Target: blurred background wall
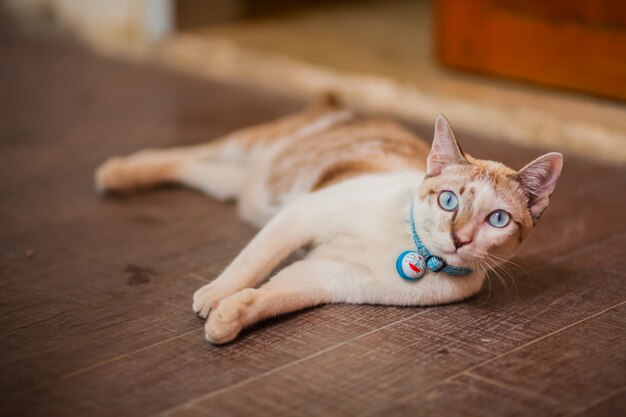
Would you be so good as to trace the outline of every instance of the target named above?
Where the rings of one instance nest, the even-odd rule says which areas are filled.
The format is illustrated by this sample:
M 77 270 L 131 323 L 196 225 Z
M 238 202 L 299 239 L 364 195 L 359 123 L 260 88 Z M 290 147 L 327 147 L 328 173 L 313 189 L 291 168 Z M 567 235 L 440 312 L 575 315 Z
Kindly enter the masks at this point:
M 301 0 L 0 0 L 4 10 L 24 27 L 53 27 L 91 45 L 96 51 L 125 58 L 148 60 L 195 75 L 281 90 L 296 95 L 313 96 L 324 90 L 336 90 L 347 102 L 360 110 L 389 113 L 422 123 L 431 123 L 438 113 L 445 113 L 459 129 L 500 140 L 564 149 L 609 160 L 626 162 L 626 2 L 617 0 L 320 0 L 313 2 Z
M 626 2 L 618 0 L 437 0 L 435 4 L 437 58 L 444 65 L 594 93 L 626 100 Z M 284 13 L 312 6 L 310 2 L 298 0 L 3 0 L 4 4 L 14 15 L 21 16 L 24 21 L 48 20 L 77 34 L 105 44 L 121 40 L 154 40 L 163 38 L 176 30 L 184 30 L 249 18 Z M 319 0 L 314 3 L 315 8 L 335 6 L 340 3 L 359 4 L 354 0 Z
M 76 36 L 99 44 L 112 46 L 116 43 L 128 41 L 132 42 L 147 39 L 154 40 L 163 38 L 172 32 L 174 21 L 174 5 L 173 0 L 3 0 L 4 9 L 22 24 L 35 28 L 43 24 L 53 26 L 72 33 Z

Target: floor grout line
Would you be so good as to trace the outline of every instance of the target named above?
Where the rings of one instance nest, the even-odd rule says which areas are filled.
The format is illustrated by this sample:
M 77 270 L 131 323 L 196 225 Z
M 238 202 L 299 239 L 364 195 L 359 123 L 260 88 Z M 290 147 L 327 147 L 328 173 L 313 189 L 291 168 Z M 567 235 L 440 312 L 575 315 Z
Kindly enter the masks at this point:
M 463 370 L 453 374 L 431 385 L 425 387 L 415 392 L 396 399 L 396 401 L 403 401 L 413 396 L 417 393 L 421 393 L 434 387 L 445 384 L 462 375 L 467 375 L 471 377 L 477 376 L 472 371 L 495 361 L 514 352 L 518 351 L 572 327 L 594 318 L 603 314 L 626 303 L 626 299 L 612 306 L 602 310 L 586 318 L 577 321 L 526 343 L 510 350 L 497 355 L 480 363 L 471 366 Z M 378 411 L 377 409 L 371 413 L 364 415 L 360 417 L 366 417 Z
M 206 394 L 203 396 L 197 397 L 182 404 L 192 403 L 197 399 L 210 398 L 221 393 L 225 392 L 229 389 L 260 378 L 288 367 L 292 364 L 296 364 L 332 350 L 339 347 L 393 325 L 401 323 L 414 317 L 425 313 L 431 309 L 427 309 L 414 314 L 404 319 L 390 323 L 386 325 L 327 348 L 308 356 L 283 365 L 267 372 L 237 383 Z M 48 381 L 34 387 L 37 388 L 53 384 L 57 381 L 64 380 L 88 371 L 129 356 L 135 353 L 144 351 L 152 348 L 172 341 L 201 330 L 195 329 L 186 332 L 116 356 L 62 375 L 58 378 L 52 381 Z M 577 255 L 580 253 L 598 246 L 626 234 L 626 232 L 616 232 L 599 240 L 582 246 L 571 252 L 567 253 L 555 258 L 546 264 L 553 264 Z M 618 304 L 589 317 L 571 324 L 559 330 L 543 336 L 516 348 L 504 354 L 499 355 L 475 366 L 481 366 L 504 355 L 517 350 L 567 328 L 594 317 L 622 304 L 626 301 L 624 301 Z M 176 406 L 167 410 L 154 414 L 168 413 L 172 410 L 180 408 Z M 449 379 L 459 375 L 455 374 L 439 382 L 441 383 L 448 382 Z M 469 372 L 475 367 L 471 367 L 460 373 Z M 197 280 L 197 277 L 191 277 Z M 435 384 L 430 387 L 438 385 L 439 384 Z M 27 389 L 33 389 L 32 386 Z
M 199 402 L 224 393 L 228 391 L 266 377 L 273 374 L 331 351 L 340 347 L 361 339 L 377 332 L 406 321 L 425 313 L 430 310 L 430 308 L 410 315 L 402 319 L 394 321 L 378 328 L 369 331 L 357 336 L 321 350 L 307 356 L 282 365 L 278 367 L 222 388 L 197 397 L 160 412 L 153 414 L 153 416 L 167 416 L 178 410 L 190 407 Z
M 342 346 L 367 335 L 404 321 L 431 310 L 429 309 L 393 323 L 389 324 L 333 346 L 322 350 L 304 358 L 299 359 L 248 379 L 237 383 L 203 395 L 160 412 L 154 414 L 153 416 L 166 416 L 170 413 L 189 406 L 196 402 L 216 396 L 229 390 L 277 372 L 290 366 L 304 361 L 332 350 L 337 347 Z M 447 382 L 452 378 L 495 360 L 498 358 L 534 343 L 559 332 L 603 313 L 626 302 L 625 300 L 621 302 L 584 319 L 578 321 L 511 350 L 467 369 L 458 374 L 455 374 L 441 381 L 441 383 Z M 626 232 L 617 232 L 597 241 L 582 246 L 571 252 L 555 258 L 546 264 L 553 264 L 573 256 L 577 256 L 580 253 L 598 246 L 626 234 Z M 431 385 L 436 386 L 437 384 Z
M 585 406 L 579 407 L 570 413 L 563 417 L 571 417 L 581 413 L 619 394 L 626 391 L 626 385 L 620 388 L 613 391 L 608 394 Z
M 25 387 L 17 391 L 17 394 L 31 390 L 36 390 L 56 383 L 96 368 L 106 364 L 111 363 L 135 353 L 143 351 L 165 343 L 167 343 L 198 331 L 201 329 L 194 329 L 166 339 L 162 340 L 132 351 L 121 354 L 116 356 L 76 370 L 62 375 L 50 381 L 46 381 L 41 383 Z
M 528 396 L 532 398 L 537 398 L 554 405 L 560 405 L 561 403 L 549 397 L 545 397 L 541 395 L 525 389 L 512 386 L 493 379 L 476 374 L 470 371 L 466 371 L 462 373 L 462 374 L 474 379 L 481 381 L 494 386 L 499 387 L 511 392 L 520 393 L 524 395 Z
M 128 352 L 124 353 L 97 363 L 90 365 L 60 376 L 58 380 L 63 380 L 72 377 L 90 370 L 101 366 L 118 360 L 133 354 L 144 351 L 163 344 L 168 343 L 172 341 L 186 336 L 193 333 L 198 332 L 203 329 L 194 329 L 175 336 L 150 344 L 138 349 Z
M 565 330 L 603 314 L 609 311 L 626 303 L 626 299 L 616 304 L 582 319 L 551 332 L 519 346 L 501 354 L 495 356 L 495 357 L 488 359 L 481 363 L 470 367 L 463 371 L 463 373 L 471 371 L 494 361 L 500 358 L 517 351 L 561 332 Z

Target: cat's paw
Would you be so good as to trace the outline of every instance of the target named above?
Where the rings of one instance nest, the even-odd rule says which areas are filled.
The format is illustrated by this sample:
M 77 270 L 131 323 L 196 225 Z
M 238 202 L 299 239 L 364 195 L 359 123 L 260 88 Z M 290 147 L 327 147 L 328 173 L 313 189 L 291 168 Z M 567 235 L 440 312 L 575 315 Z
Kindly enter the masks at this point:
M 113 157 L 108 159 L 97 168 L 95 172 L 95 187 L 98 192 L 103 193 L 114 191 L 120 191 L 127 188 L 126 173 L 126 169 L 124 159 L 123 157 Z
M 217 306 L 218 302 L 232 294 L 223 290 L 214 282 L 213 282 L 202 287 L 195 292 L 193 296 L 193 309 L 199 317 L 206 319 L 211 309 Z
M 249 307 L 254 301 L 255 290 L 251 289 L 245 289 L 234 295 L 221 301 L 217 307 L 212 310 L 207 320 L 205 327 L 205 335 L 207 340 L 213 344 L 222 344 L 230 342 L 238 335 L 245 325 L 246 321 L 246 314 Z

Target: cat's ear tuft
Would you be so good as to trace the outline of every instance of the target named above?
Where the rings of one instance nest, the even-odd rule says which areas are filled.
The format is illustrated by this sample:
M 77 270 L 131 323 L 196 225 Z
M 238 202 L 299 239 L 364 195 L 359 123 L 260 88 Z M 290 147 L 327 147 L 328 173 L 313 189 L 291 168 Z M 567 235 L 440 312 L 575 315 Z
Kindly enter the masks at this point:
M 563 156 L 559 153 L 553 152 L 541 156 L 528 164 L 518 172 L 517 178 L 523 189 L 529 198 L 529 210 L 534 221 L 538 220 L 542 213 L 549 203 L 549 197 L 552 193 L 555 187 L 561 172 L 563 163 Z
M 447 120 L 444 115 L 440 114 L 436 119 L 435 128 L 435 132 L 433 142 L 430 153 L 427 160 L 427 176 L 434 176 L 439 175 L 445 166 L 449 164 L 463 164 L 468 163 L 462 151 L 455 139 L 454 134 Z

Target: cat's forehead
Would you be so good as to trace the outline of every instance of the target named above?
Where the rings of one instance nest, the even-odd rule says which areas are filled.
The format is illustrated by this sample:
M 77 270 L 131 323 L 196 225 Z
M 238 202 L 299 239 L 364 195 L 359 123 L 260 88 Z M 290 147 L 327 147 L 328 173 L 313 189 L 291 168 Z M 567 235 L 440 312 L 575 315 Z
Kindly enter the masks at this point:
M 476 181 L 489 182 L 495 185 L 503 184 L 510 185 L 516 175 L 516 171 L 499 162 L 487 160 L 478 160 L 473 158 L 469 158 L 470 163 L 461 165 L 451 165 L 448 173 L 451 175 L 460 175 L 469 181 Z
M 500 163 L 492 161 L 476 160 L 472 160 L 472 162 L 465 164 L 452 164 L 446 167 L 439 176 L 431 177 L 428 180 L 434 185 L 440 183 L 482 183 L 493 186 L 500 185 L 506 185 L 510 186 L 517 181 L 513 180 L 517 172 Z
M 487 172 L 494 176 L 509 177 L 516 174 L 516 171 L 497 161 L 475 159 L 470 157 L 469 160 L 470 161 L 469 168 L 476 172 Z
M 469 197 L 479 191 L 487 191 L 492 193 L 500 199 L 514 205 L 520 203 L 525 204 L 526 197 L 522 191 L 519 182 L 515 179 L 516 171 L 498 162 L 483 160 L 476 160 L 471 158 L 470 163 L 461 165 L 451 165 L 445 168 L 441 174 L 435 177 L 428 178 L 425 182 L 430 193 L 440 190 L 448 188 L 456 190 L 461 194 Z M 469 195 L 465 194 L 468 190 Z

